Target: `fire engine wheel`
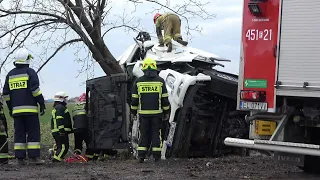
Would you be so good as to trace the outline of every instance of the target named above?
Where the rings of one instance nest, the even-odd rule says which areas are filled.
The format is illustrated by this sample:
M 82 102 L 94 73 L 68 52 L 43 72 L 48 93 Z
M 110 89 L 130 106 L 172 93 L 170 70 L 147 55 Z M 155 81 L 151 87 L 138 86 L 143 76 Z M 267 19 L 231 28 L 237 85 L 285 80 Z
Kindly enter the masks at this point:
M 301 169 L 305 172 L 310 173 L 320 173 L 319 167 L 320 165 L 320 157 L 310 156 L 305 156 L 305 158 L 304 167 L 298 167 Z

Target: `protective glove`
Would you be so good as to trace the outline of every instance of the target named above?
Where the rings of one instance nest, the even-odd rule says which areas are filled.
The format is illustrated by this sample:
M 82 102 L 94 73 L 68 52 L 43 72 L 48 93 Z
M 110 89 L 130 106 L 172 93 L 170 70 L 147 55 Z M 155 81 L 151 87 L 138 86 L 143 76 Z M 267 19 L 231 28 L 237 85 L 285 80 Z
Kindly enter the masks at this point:
M 135 121 L 137 120 L 137 115 L 136 114 L 132 114 L 132 120 Z
M 45 110 L 46 110 L 45 104 L 41 104 L 43 105 L 40 105 L 40 116 L 43 116 L 45 114 Z

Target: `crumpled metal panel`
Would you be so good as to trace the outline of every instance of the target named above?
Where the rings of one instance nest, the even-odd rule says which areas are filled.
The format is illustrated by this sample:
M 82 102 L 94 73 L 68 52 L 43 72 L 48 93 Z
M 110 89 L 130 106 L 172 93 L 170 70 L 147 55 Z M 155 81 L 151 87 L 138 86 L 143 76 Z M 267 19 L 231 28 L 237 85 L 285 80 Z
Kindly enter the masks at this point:
M 128 139 L 128 131 L 129 129 L 127 121 L 129 121 L 126 115 L 127 107 L 127 74 L 117 74 L 116 75 L 106 76 L 93 79 L 87 81 L 86 85 L 88 97 L 88 112 L 92 143 L 91 142 L 90 147 L 94 148 L 105 149 L 109 149 L 125 147 L 127 143 Z

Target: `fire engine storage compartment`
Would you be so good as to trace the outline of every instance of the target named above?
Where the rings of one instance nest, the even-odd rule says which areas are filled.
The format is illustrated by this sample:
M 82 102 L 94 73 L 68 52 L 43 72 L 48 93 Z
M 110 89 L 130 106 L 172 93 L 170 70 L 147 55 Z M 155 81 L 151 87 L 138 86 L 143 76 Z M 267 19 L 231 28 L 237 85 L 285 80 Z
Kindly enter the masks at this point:
M 87 102 L 87 113 L 89 118 L 90 130 L 92 142 L 90 145 L 91 148 L 108 149 L 123 149 L 128 148 L 129 116 L 129 110 L 126 99 L 127 99 L 127 74 L 117 74 L 115 75 L 107 76 L 91 79 L 86 82 Z
M 277 83 L 280 84 L 275 93 L 280 96 L 318 97 L 320 97 L 319 89 L 320 91 L 320 59 L 319 61 L 320 53 L 319 49 L 320 47 L 320 30 L 319 26 L 320 22 L 319 14 L 320 10 L 320 1 L 316 0 L 300 1 L 296 0 L 288 1 L 284 0 L 282 3 L 280 24 L 281 22 L 278 61 Z
M 283 107 L 295 107 L 295 111 L 289 120 L 285 127 L 282 141 L 312 144 L 320 145 L 320 84 L 320 50 L 320 30 L 319 26 L 320 22 L 320 1 L 316 0 L 301 1 L 297 0 L 282 0 L 280 22 L 280 29 L 278 51 L 278 63 L 277 76 L 275 85 L 276 91 L 278 108 Z M 320 158 L 313 156 L 302 156 L 291 154 L 292 158 L 304 158 L 304 170 L 309 171 L 317 171 L 320 164 Z M 296 123 L 293 122 L 295 116 L 300 116 L 303 120 Z

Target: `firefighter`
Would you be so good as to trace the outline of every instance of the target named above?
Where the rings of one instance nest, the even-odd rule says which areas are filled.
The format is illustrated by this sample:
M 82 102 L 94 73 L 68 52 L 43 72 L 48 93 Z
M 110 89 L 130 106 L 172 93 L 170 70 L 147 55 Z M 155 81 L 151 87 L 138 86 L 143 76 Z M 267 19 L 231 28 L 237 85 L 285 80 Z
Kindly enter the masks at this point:
M 156 26 L 156 31 L 160 46 L 163 48 L 164 44 L 168 47 L 167 52 L 171 52 L 172 50 L 172 44 L 171 39 L 172 39 L 185 46 L 187 46 L 188 42 L 182 40 L 181 31 L 181 21 L 179 17 L 175 14 L 171 13 L 167 13 L 161 14 L 157 13 L 156 15 L 155 13 L 154 19 L 153 19 Z M 164 40 L 162 34 L 162 30 L 164 30 Z
M 72 124 L 70 114 L 67 108 L 67 99 L 68 97 L 65 92 L 59 92 L 55 94 L 54 99 L 54 103 L 52 112 L 51 129 L 52 135 L 55 141 L 56 147 L 52 161 L 55 162 L 62 162 L 69 149 L 69 134 L 72 133 Z
M 10 71 L 6 77 L 5 83 L 3 89 L 3 95 L 6 102 L 8 106 L 10 116 L 12 116 L 14 120 L 14 144 L 15 156 L 18 160 L 18 163 L 21 165 L 25 164 L 26 155 L 26 151 L 28 151 L 29 163 L 41 164 L 45 162 L 38 159 L 40 156 L 40 124 L 38 114 L 38 103 L 40 106 L 40 115 L 42 116 L 45 112 L 45 103 L 44 98 L 40 90 L 39 85 L 39 80 L 37 74 L 33 69 L 29 67 L 30 60 L 34 58 L 32 56 L 26 49 L 22 48 L 17 51 L 14 62 L 15 68 Z
M 1 97 L 0 102 L 0 165 L 3 164 L 8 164 L 8 141 L 7 143 L 8 134 L 7 121 L 5 115 L 3 111 L 3 102 Z
M 73 119 L 74 145 L 75 147 L 74 154 L 81 155 L 83 146 L 82 148 L 83 141 L 85 142 L 86 146 L 86 155 L 90 161 L 91 160 L 92 160 L 94 156 L 94 152 L 89 148 L 90 140 L 89 127 L 88 118 L 86 114 L 86 93 L 83 93 L 79 98 L 78 102 L 74 107 L 73 112 L 72 110 Z
M 168 99 L 168 95 L 164 80 L 157 73 L 157 68 L 156 61 L 151 58 L 147 58 L 143 61 L 142 68 L 144 75 L 138 78 L 134 83 L 132 90 L 132 97 L 131 110 L 135 120 L 138 112 L 140 123 L 140 131 L 141 135 L 139 141 L 138 152 L 138 156 L 139 162 L 143 162 L 151 143 L 152 143 L 152 153 L 156 162 L 160 159 L 162 146 L 160 129 L 161 129 L 163 115 L 165 115 L 165 119 L 168 119 L 170 105 Z

